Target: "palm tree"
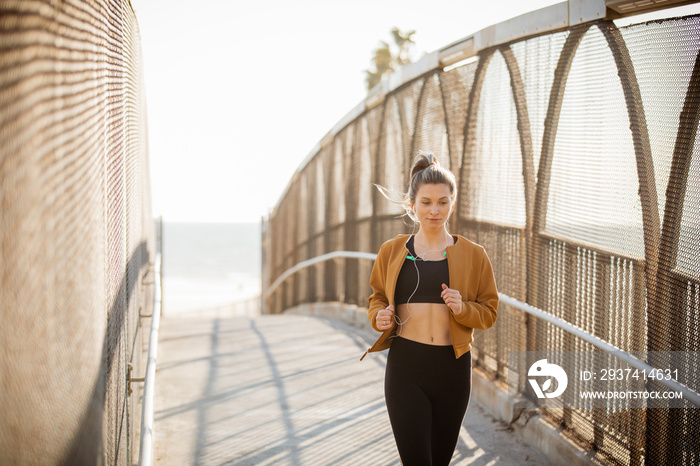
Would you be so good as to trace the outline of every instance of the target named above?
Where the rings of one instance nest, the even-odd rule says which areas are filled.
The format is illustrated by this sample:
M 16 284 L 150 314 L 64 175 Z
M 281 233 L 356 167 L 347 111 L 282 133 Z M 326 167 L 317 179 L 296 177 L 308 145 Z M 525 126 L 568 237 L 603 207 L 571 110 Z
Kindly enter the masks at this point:
M 380 41 L 380 47 L 375 50 L 372 60 L 374 67 L 374 71 L 370 70 L 365 70 L 366 76 L 367 89 L 370 90 L 380 82 L 383 75 L 393 72 L 398 67 L 411 62 L 410 55 L 410 49 L 415 43 L 414 38 L 415 30 L 409 31 L 404 33 L 395 26 L 391 31 L 395 45 L 398 50 L 394 53 L 389 44 L 385 41 Z

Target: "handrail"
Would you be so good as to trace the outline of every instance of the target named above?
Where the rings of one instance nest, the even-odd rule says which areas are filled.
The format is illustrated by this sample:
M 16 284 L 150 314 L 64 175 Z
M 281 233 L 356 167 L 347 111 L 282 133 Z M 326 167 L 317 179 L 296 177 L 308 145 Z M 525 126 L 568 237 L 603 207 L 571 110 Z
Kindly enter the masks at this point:
M 576 326 L 519 300 L 499 292 L 499 296 L 500 300 L 529 314 L 546 321 L 570 333 L 616 357 L 626 363 L 644 372 L 647 376 L 651 373 L 658 370 L 630 354 L 599 338 L 588 333 Z M 689 400 L 697 406 L 700 406 L 700 394 L 672 379 L 658 378 L 655 380 L 672 390 L 683 393 L 683 397 Z
M 586 332 L 582 329 L 544 311 L 512 297 L 499 292 L 499 299 L 503 302 L 520 310 L 550 323 L 611 354 L 626 363 L 642 371 L 647 375 L 658 370 L 630 354 L 599 338 Z M 264 293 L 264 299 L 268 298 L 285 279 L 303 268 L 328 260 L 341 257 L 348 258 L 359 258 L 372 260 L 376 259 L 377 254 L 352 251 L 335 251 L 299 263 L 285 271 Z M 700 394 L 672 379 L 656 378 L 657 382 L 672 390 L 683 393 L 683 397 L 700 407 Z
M 154 413 L 154 395 L 158 337 L 162 298 L 161 293 L 161 254 L 157 252 L 155 261 L 154 284 L 154 303 L 151 322 L 148 351 L 148 358 L 145 377 L 144 376 L 142 416 L 139 458 L 138 466 L 151 466 L 153 459 L 153 446 L 154 440 L 153 435 Z
M 351 251 L 334 251 L 299 263 L 282 273 L 268 288 L 263 294 L 263 300 L 267 299 L 286 278 L 300 270 L 320 262 L 340 257 L 349 258 L 356 258 L 372 260 L 376 260 L 376 254 L 370 253 Z

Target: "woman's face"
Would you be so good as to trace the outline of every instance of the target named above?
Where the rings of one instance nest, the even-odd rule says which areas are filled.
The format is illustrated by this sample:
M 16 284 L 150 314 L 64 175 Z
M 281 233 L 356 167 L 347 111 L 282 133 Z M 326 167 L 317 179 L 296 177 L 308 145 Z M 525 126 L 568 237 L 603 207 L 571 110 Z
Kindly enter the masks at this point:
M 443 228 L 449 218 L 454 206 L 449 186 L 441 183 L 442 184 L 424 184 L 420 186 L 416 194 L 416 198 L 415 202 L 412 206 L 419 221 L 422 228 L 436 229 Z

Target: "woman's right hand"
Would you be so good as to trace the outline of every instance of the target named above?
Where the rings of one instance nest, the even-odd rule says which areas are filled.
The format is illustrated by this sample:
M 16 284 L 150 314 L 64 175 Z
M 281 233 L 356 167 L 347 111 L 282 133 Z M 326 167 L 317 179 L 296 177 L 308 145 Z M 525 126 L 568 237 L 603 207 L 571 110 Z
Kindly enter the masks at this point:
M 393 324 L 394 320 L 394 305 L 390 305 L 384 309 L 379 311 L 376 317 L 376 325 L 379 330 L 384 331 L 391 328 Z

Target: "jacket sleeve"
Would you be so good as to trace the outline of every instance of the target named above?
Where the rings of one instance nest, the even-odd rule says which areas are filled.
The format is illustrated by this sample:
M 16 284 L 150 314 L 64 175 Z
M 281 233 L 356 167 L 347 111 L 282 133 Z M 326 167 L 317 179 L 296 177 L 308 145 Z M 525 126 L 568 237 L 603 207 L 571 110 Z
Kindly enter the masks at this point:
M 491 327 L 495 322 L 497 318 L 497 311 L 499 299 L 492 266 L 486 253 L 482 248 L 481 267 L 478 283 L 478 289 L 475 301 L 462 301 L 462 312 L 458 315 L 454 315 L 456 321 L 460 324 L 467 327 L 485 330 Z
M 373 266 L 370 278 L 370 285 L 373 291 L 372 295 L 369 298 L 368 318 L 372 327 L 377 331 L 383 331 L 376 327 L 376 317 L 379 311 L 385 309 L 389 304 L 385 289 L 386 273 L 386 262 L 388 259 L 388 254 L 386 254 L 386 248 L 384 245 L 380 248 Z

